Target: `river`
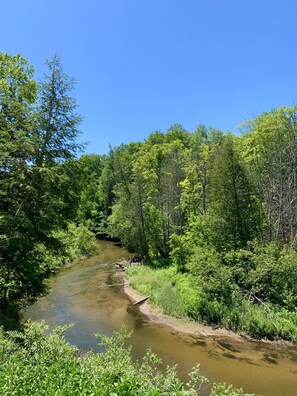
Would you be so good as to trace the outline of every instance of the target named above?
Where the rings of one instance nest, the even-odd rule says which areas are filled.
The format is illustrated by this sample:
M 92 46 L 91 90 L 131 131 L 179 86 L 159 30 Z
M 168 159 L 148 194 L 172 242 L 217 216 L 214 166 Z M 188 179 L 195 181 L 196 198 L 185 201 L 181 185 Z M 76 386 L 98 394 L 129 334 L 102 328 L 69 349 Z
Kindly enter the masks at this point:
M 235 340 L 222 337 L 210 338 L 200 337 L 177 332 L 166 326 L 149 321 L 129 299 L 124 292 L 119 278 L 115 276 L 115 268 L 114 263 L 129 257 L 129 252 L 114 243 L 101 240 L 98 244 L 98 253 L 94 256 L 75 263 L 65 268 L 52 278 L 50 282 L 50 291 L 47 295 L 40 298 L 24 312 L 24 319 L 43 320 L 52 328 L 58 325 L 74 323 L 74 326 L 66 331 L 65 338 L 84 352 L 91 350 L 101 351 L 94 333 L 102 333 L 110 336 L 114 330 L 118 330 L 123 325 L 129 330 L 133 330 L 131 341 L 134 357 L 139 360 L 144 354 L 147 348 L 150 348 L 161 357 L 165 365 L 178 364 L 178 375 L 184 380 L 188 379 L 187 374 L 194 365 L 200 363 L 201 373 L 212 381 L 231 383 L 239 387 L 243 387 L 245 392 L 274 396 L 280 395 L 289 396 L 297 396 L 297 349 L 287 346 Z

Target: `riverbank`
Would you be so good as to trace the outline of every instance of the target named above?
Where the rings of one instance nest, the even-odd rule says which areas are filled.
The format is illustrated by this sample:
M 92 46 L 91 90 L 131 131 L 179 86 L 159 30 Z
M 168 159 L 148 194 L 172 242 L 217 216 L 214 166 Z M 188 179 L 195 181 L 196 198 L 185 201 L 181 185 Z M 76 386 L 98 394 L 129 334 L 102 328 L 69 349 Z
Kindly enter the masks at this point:
M 179 332 L 196 335 L 202 337 L 229 337 L 238 341 L 243 340 L 242 336 L 226 329 L 222 328 L 215 328 L 185 319 L 174 318 L 174 317 L 164 314 L 160 308 L 154 305 L 150 304 L 149 299 L 138 305 L 139 311 L 151 321 L 157 323 L 170 327 Z M 123 283 L 123 289 L 126 295 L 128 296 L 132 303 L 142 300 L 146 297 L 131 287 L 129 280 L 125 272 L 119 269 L 116 273 Z
M 258 394 L 296 396 L 296 373 L 297 351 L 286 348 L 275 347 L 269 344 L 253 343 L 233 340 L 222 336 L 206 337 L 184 333 L 165 325 L 159 324 L 148 319 L 139 310 L 139 306 L 132 305 L 138 298 L 128 298 L 124 293 L 121 279 L 115 275 L 115 263 L 130 257 L 129 252 L 110 242 L 100 241 L 97 256 L 90 257 L 62 271 L 50 280 L 50 293 L 38 299 L 26 312 L 23 320 L 44 321 L 51 329 L 71 323 L 76 324 L 64 334 L 66 340 L 79 348 L 81 356 L 92 349 L 95 353 L 102 350 L 94 333 L 110 335 L 124 327 L 129 331 L 133 330 L 129 343 L 132 347 L 133 361 L 140 361 L 149 348 L 163 360 L 162 369 L 176 364 L 179 378 L 185 382 L 189 382 L 188 373 L 193 367 L 201 363 L 201 373 L 213 383 L 224 382 L 244 388 L 246 393 L 256 392 Z M 132 266 L 124 272 L 147 269 L 143 266 Z M 150 305 L 155 304 L 153 297 L 156 293 L 143 291 L 144 296 L 151 295 Z M 171 283 L 174 278 L 166 276 Z M 149 281 L 142 274 L 142 280 Z M 123 367 L 123 359 L 118 363 Z M 152 275 L 158 277 L 158 271 Z
M 248 334 L 244 332 L 238 333 L 227 329 L 222 326 L 217 326 L 215 327 L 190 320 L 186 318 L 178 318 L 170 314 L 168 315 L 163 312 L 162 308 L 155 304 L 150 303 L 150 298 L 139 306 L 139 311 L 151 321 L 157 323 L 167 326 L 179 332 L 195 335 L 201 337 L 210 337 L 214 338 L 227 337 L 237 341 L 243 341 L 247 340 L 257 342 L 279 345 L 283 345 L 291 347 L 296 347 L 296 344 L 290 341 L 281 338 L 279 339 L 271 340 L 264 337 L 260 339 L 252 337 Z M 141 300 L 149 295 L 138 291 L 132 286 L 126 273 L 126 271 L 118 270 L 117 275 L 122 278 L 123 288 L 125 293 L 133 303 Z M 138 262 L 136 266 L 143 267 Z

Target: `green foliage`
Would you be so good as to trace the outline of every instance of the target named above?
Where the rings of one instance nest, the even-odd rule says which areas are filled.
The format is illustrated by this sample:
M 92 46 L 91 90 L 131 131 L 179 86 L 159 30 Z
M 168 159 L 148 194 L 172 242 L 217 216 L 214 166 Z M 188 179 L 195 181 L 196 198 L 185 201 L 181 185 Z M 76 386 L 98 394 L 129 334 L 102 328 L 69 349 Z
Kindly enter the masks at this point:
M 243 390 L 234 388 L 232 385 L 220 384 L 214 384 L 213 388 L 212 388 L 210 396 L 238 396 L 243 395 Z
M 77 177 L 80 183 L 80 188 L 79 205 L 76 217 L 77 222 L 85 224 L 90 230 L 99 236 L 104 233 L 104 230 L 106 218 L 104 202 L 103 201 L 102 194 L 99 189 L 99 180 L 106 165 L 106 156 L 94 155 L 96 154 L 88 155 L 84 154 L 77 161 L 77 166 L 79 170 L 79 174 Z
M 157 269 L 146 266 L 133 266 L 127 269 L 127 274 L 129 278 L 129 284 L 139 292 L 144 295 L 151 295 L 150 301 L 154 304 L 162 308 L 164 313 L 173 316 L 181 318 L 187 316 L 194 317 L 197 303 L 199 300 L 199 294 L 193 286 L 191 275 L 186 276 L 181 274 L 176 271 L 176 268 L 172 267 L 165 269 Z
M 160 258 L 169 256 L 170 248 L 170 238 L 173 233 L 181 234 L 184 220 L 181 197 L 181 183 L 184 178 L 184 172 L 181 165 L 184 160 L 184 148 L 188 146 L 188 140 L 189 134 L 179 125 L 175 125 L 165 134 L 158 132 L 152 134 L 146 142 L 131 150 L 131 145 L 121 146 L 109 154 L 113 164 L 113 171 L 116 177 L 114 186 L 115 200 L 112 207 L 112 213 L 109 219 L 109 231 L 111 235 L 120 237 L 127 247 L 131 247 L 136 252 L 147 258 Z
M 0 304 L 0 313 L 8 309 L 9 305 L 38 295 L 42 289 L 44 279 L 48 273 L 47 268 L 42 260 L 43 248 L 52 252 L 60 249 L 60 244 L 53 236 L 53 232 L 66 227 L 68 222 L 75 217 L 78 201 L 75 191 L 77 186 L 75 180 L 76 168 L 71 160 L 80 147 L 75 141 L 77 136 L 80 117 L 75 113 L 76 101 L 67 95 L 72 88 L 74 82 L 63 73 L 61 64 L 57 56 L 47 62 L 49 73 L 39 87 L 39 95 L 37 95 L 37 85 L 33 77 L 33 68 L 28 65 L 27 61 L 18 55 L 14 56 L 0 53 L 0 59 L 0 188 Z
M 180 317 L 185 316 L 249 333 L 256 337 L 295 339 L 294 323 L 297 300 L 297 255 L 296 251 L 297 217 L 297 118 L 296 107 L 283 107 L 261 115 L 245 124 L 245 134 L 240 138 L 200 124 L 192 134 L 178 124 L 174 124 L 165 132 L 153 132 L 144 143 L 131 143 L 112 148 L 107 156 L 85 155 L 76 160 L 75 155 L 83 147 L 76 142 L 81 118 L 77 113 L 75 101 L 70 95 L 75 82 L 64 73 L 59 57 L 55 56 L 47 62 L 48 72 L 39 86 L 34 79 L 33 69 L 23 57 L 0 53 L 0 289 L 0 314 L 15 303 L 34 298 L 43 290 L 44 280 L 50 272 L 64 262 L 85 254 L 92 248 L 93 238 L 86 227 L 98 236 L 107 236 L 119 239 L 129 250 L 137 253 L 152 265 L 146 275 L 150 287 L 139 279 L 140 288 L 147 292 L 154 291 L 152 300 L 161 305 L 166 312 Z M 247 314 L 243 318 L 240 310 L 246 310 Z
M 68 328 L 66 327 L 58 328 L 45 337 L 44 333 L 47 329 L 45 325 L 30 322 L 26 324 L 23 332 L 0 333 L 0 361 L 1 365 L 0 378 L 0 394 L 4 396 L 17 395 L 75 395 L 126 396 L 135 395 L 159 396 L 164 395 L 193 396 L 201 393 L 196 390 L 209 381 L 199 373 L 199 366 L 195 367 L 191 373 L 189 382 L 185 385 L 178 379 L 175 367 L 167 367 L 165 374 L 158 370 L 160 359 L 149 350 L 140 363 L 133 363 L 131 355 L 131 348 L 125 345 L 129 334 L 123 329 L 116 333 L 111 338 L 101 335 L 97 335 L 106 351 L 101 354 L 90 353 L 81 358 L 77 349 L 66 342 L 61 334 Z M 223 385 L 214 385 L 212 394 L 217 396 L 222 395 L 242 395 L 242 391 Z
M 250 241 L 257 237 L 261 228 L 259 203 L 253 192 L 253 189 L 247 175 L 242 161 L 236 148 L 233 136 L 229 134 L 224 139 L 222 143 L 213 150 L 213 156 L 210 168 L 210 190 L 206 225 L 211 243 L 219 250 L 225 250 L 243 247 Z
M 143 236 L 143 230 L 139 225 L 139 224 L 135 218 L 128 215 L 133 210 L 132 207 L 131 202 L 124 198 L 121 198 L 117 203 L 113 205 L 113 210 L 111 214 L 108 219 L 109 224 L 107 229 L 109 234 L 112 238 L 120 238 L 121 242 L 127 247 L 129 251 L 134 252 L 140 252 L 144 255 L 147 253 L 146 242 Z
M 87 227 L 81 224 L 77 226 L 73 223 L 69 223 L 66 230 L 60 230 L 53 233 L 53 237 L 59 245 L 59 248 L 52 250 L 47 249 L 45 245 L 38 245 L 38 259 L 41 267 L 43 265 L 47 271 L 53 271 L 60 268 L 64 264 L 91 253 L 95 250 L 96 246 L 94 234 L 87 229 Z
M 59 161 L 73 158 L 75 153 L 81 151 L 82 145 L 76 143 L 76 139 L 79 133 L 78 127 L 82 119 L 80 115 L 76 113 L 77 107 L 75 99 L 69 96 L 74 87 L 74 79 L 69 77 L 63 71 L 61 60 L 56 55 L 46 61 L 48 72 L 44 77 L 40 85 L 40 97 L 38 103 L 36 140 L 39 144 L 35 154 L 37 166 L 52 165 Z
M 191 253 L 193 247 L 193 243 L 190 238 L 188 234 L 180 235 L 174 233 L 174 234 L 171 235 L 170 242 L 170 246 L 171 250 L 170 255 L 173 264 L 177 266 L 177 270 L 180 272 L 186 272 L 186 264 L 188 260 Z
M 193 133 L 188 133 L 179 125 L 174 125 L 165 133 L 155 132 L 131 155 L 131 148 L 122 146 L 110 154 L 113 165 L 113 174 L 120 174 L 122 178 L 114 179 L 114 197 L 109 218 L 109 232 L 114 237 L 118 236 L 126 247 L 141 255 L 152 267 L 142 274 L 142 279 L 133 274 L 132 281 L 143 294 L 153 294 L 152 301 L 163 307 L 164 311 L 180 317 L 185 315 L 211 324 L 222 325 L 234 330 L 245 332 L 257 338 L 265 337 L 296 339 L 292 323 L 297 302 L 296 277 L 297 260 L 295 243 L 297 203 L 296 198 L 296 151 L 297 145 L 296 108 L 281 108 L 257 117 L 246 125 L 247 133 L 241 137 L 236 137 L 229 133 L 225 137 L 220 131 L 200 125 Z M 172 282 L 165 275 L 171 262 L 178 273 L 170 274 Z M 181 279 L 191 279 L 184 291 Z M 285 322 L 279 312 L 289 312 Z M 241 311 L 247 312 L 244 318 Z
M 287 107 L 282 107 L 262 114 L 244 125 L 247 134 L 241 139 L 241 148 L 248 166 L 250 177 L 257 188 L 257 194 L 263 204 L 264 209 L 263 216 L 267 225 L 263 235 L 266 241 L 275 241 L 283 243 L 287 243 L 295 237 L 297 229 L 296 206 L 296 169 L 297 127 L 296 118 L 297 105 L 291 108 Z
M 255 252 L 254 261 L 255 270 L 250 271 L 249 276 L 252 292 L 278 306 L 283 306 L 290 310 L 295 310 L 297 302 L 297 252 L 285 246 L 282 250 L 277 244 L 271 244 L 266 246 L 257 248 Z
M 65 252 L 65 261 L 70 261 L 74 259 L 85 255 L 91 252 L 95 247 L 95 237 L 93 233 L 89 231 L 86 227 L 81 224 L 77 226 L 73 223 L 69 223 L 68 227 L 66 231 L 62 231 L 55 233 L 55 237 L 57 237 L 64 246 Z
M 264 245 L 255 242 L 250 245 L 250 250 L 245 250 L 231 251 L 224 255 L 222 260 L 227 267 L 232 271 L 232 282 L 236 283 L 241 289 L 244 294 L 250 293 L 250 298 L 259 299 L 270 303 L 278 307 L 283 307 L 294 312 L 296 304 L 296 282 L 297 260 L 297 252 L 288 246 L 283 247 L 277 243 L 272 243 Z
M 198 283 L 203 284 L 203 291 L 209 300 L 220 301 L 231 305 L 234 292 L 236 291 L 236 286 L 231 281 L 231 273 L 230 269 L 221 263 L 220 255 L 216 251 L 216 249 L 205 246 L 203 247 L 196 247 L 189 263 L 190 272 L 197 277 Z
M 200 259 L 202 264 L 207 268 L 207 262 L 210 258 L 212 253 L 201 253 L 194 261 L 197 273 L 195 274 L 177 272 L 176 267 L 169 267 L 165 269 L 158 269 L 145 266 L 131 266 L 127 271 L 130 286 L 143 295 L 151 295 L 150 302 L 161 308 L 164 313 L 179 318 L 188 318 L 214 325 L 219 325 L 231 330 L 246 334 L 256 339 L 266 338 L 272 340 L 281 338 L 293 341 L 297 341 L 297 315 L 295 311 L 291 312 L 284 308 L 278 310 L 270 303 L 263 302 L 255 295 L 251 293 L 242 294 L 236 284 L 232 283 L 230 269 L 221 274 L 218 273 L 225 267 L 217 260 L 205 273 L 201 266 L 198 269 L 196 260 Z

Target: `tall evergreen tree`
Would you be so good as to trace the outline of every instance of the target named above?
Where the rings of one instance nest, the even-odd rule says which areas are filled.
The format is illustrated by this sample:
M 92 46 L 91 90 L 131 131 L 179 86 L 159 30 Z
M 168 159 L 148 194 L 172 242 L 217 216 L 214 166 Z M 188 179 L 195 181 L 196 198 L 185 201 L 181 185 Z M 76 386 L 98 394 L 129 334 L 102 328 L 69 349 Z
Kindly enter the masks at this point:
M 1 90 L 0 101 L 0 117 L 1 137 L 0 142 L 1 160 L 0 169 L 1 175 L 0 224 L 1 246 L 0 289 L 0 307 L 4 307 L 16 299 L 27 298 L 40 292 L 47 268 L 42 261 L 42 255 L 39 248 L 41 243 L 52 249 L 57 248 L 57 242 L 50 236 L 53 230 L 65 226 L 68 219 L 74 216 L 77 198 L 74 193 L 74 180 L 73 175 L 75 171 L 69 162 L 79 147 L 74 141 L 77 136 L 80 117 L 75 113 L 76 101 L 67 95 L 74 82 L 63 73 L 61 64 L 57 57 L 47 62 L 49 74 L 40 86 L 40 94 L 36 102 L 37 85 L 33 78 L 33 70 L 22 57 L 1 54 L 0 81 Z
M 208 203 L 208 209 L 206 221 L 210 240 L 219 250 L 223 249 L 225 250 L 244 247 L 258 235 L 260 228 L 260 213 L 259 202 L 256 197 L 239 154 L 235 145 L 235 139 L 231 134 L 227 134 L 222 143 L 218 145 L 212 154 L 209 176 L 210 189 Z

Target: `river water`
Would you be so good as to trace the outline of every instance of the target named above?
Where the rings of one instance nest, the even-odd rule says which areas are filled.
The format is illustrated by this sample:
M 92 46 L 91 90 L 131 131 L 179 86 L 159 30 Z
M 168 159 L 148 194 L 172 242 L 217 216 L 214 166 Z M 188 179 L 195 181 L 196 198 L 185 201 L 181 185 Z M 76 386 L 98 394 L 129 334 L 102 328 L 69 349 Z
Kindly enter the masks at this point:
M 94 256 L 76 263 L 63 270 L 50 280 L 50 292 L 45 296 L 40 298 L 24 312 L 24 319 L 43 320 L 51 327 L 73 323 L 74 326 L 66 331 L 65 338 L 84 352 L 91 350 L 101 351 L 94 333 L 102 333 L 110 336 L 114 330 L 119 330 L 123 324 L 128 330 L 134 330 L 130 341 L 133 348 L 133 354 L 136 359 L 141 359 L 147 349 L 150 348 L 161 357 L 165 365 L 178 364 L 178 375 L 184 380 L 188 380 L 187 374 L 194 365 L 200 363 L 201 373 L 212 381 L 231 383 L 239 387 L 243 387 L 245 392 L 273 396 L 281 395 L 288 396 L 297 396 L 297 349 L 283 345 L 276 345 L 244 341 L 236 341 L 225 337 L 207 338 L 179 333 L 164 325 L 153 323 L 140 313 L 137 307 L 133 305 L 123 291 L 119 278 L 115 276 L 115 268 L 114 263 L 129 257 L 129 252 L 112 242 L 100 241 L 98 245 L 98 253 Z

